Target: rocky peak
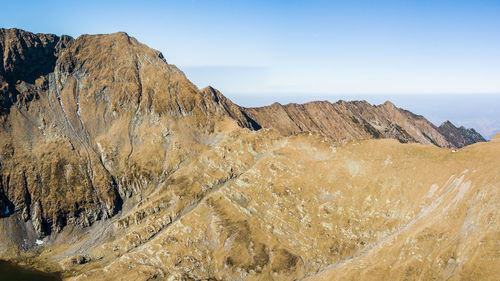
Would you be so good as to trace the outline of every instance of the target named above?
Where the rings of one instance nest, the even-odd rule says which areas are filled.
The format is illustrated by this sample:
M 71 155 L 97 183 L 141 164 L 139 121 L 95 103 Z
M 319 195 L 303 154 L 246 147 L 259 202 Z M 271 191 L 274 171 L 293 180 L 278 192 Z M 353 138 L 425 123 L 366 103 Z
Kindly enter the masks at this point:
M 0 65 L 0 73 L 7 82 L 25 81 L 32 84 L 36 79 L 53 71 L 57 58 L 61 50 L 70 45 L 73 40 L 70 36 L 59 37 L 53 34 L 35 34 L 17 29 L 0 29 L 0 57 L 2 62 Z
M 221 92 L 211 86 L 207 86 L 200 91 L 203 97 L 211 102 L 213 102 L 216 108 L 216 111 L 223 115 L 227 115 L 233 119 L 237 122 L 239 126 L 250 129 L 254 130 L 258 130 L 262 127 L 246 114 L 242 107 L 235 104 L 229 99 L 224 96 Z
M 17 102 L 18 98 L 19 92 L 16 88 L 16 84 L 23 82 L 34 85 L 36 80 L 53 72 L 58 57 L 63 49 L 67 48 L 73 42 L 73 38 L 66 36 L 59 37 L 53 34 L 35 34 L 17 29 L 6 29 L 0 28 L 0 115 L 4 115 L 8 113 L 12 105 Z M 26 97 L 21 97 L 21 99 L 33 100 L 33 96 L 29 95 Z
M 210 99 L 217 103 L 219 103 L 221 98 L 221 93 L 217 90 L 211 86 L 208 86 L 204 88 L 199 91 L 206 97 L 204 98 Z
M 393 103 L 389 101 L 385 101 L 383 105 L 387 108 L 391 109 L 395 109 L 396 107 Z
M 485 142 L 486 140 L 478 133 L 472 128 L 468 129 L 462 126 L 458 128 L 448 120 L 441 124 L 438 128 L 439 132 L 444 135 L 448 142 L 449 142 L 455 147 L 461 147 L 475 143 L 480 142 Z
M 194 144 L 202 142 L 202 136 L 211 132 L 218 117 L 213 107 L 179 69 L 167 63 L 161 53 L 146 46 L 124 33 L 104 35 L 83 35 L 74 40 L 70 37 L 1 29 L 0 34 L 1 61 L 0 72 L 0 104 L 3 116 L 0 134 L 0 216 L 18 215 L 27 222 L 25 234 L 40 237 L 61 231 L 69 222 L 79 226 L 88 226 L 98 220 L 112 216 L 121 210 L 122 202 L 133 194 L 146 193 L 154 186 L 165 180 L 165 174 L 179 166 L 178 158 L 167 158 L 181 153 L 179 147 L 192 142 L 190 155 L 194 155 Z M 180 146 L 176 139 L 183 139 Z

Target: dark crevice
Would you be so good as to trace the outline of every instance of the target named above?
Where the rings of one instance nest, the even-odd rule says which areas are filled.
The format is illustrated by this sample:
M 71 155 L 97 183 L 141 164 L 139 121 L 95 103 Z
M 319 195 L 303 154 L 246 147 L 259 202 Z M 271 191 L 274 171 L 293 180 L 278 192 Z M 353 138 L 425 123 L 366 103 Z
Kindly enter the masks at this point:
M 3 218 L 8 217 L 14 213 L 15 211 L 15 207 L 13 203 L 8 199 L 3 190 L 3 189 L 4 188 L 0 189 L 0 218 Z
M 381 136 L 380 132 L 376 129 L 369 123 L 366 120 L 362 119 L 363 126 L 365 131 L 377 139 L 382 137 Z
M 255 121 L 255 120 L 248 116 L 246 112 L 242 110 L 241 112 L 245 118 L 248 123 L 250 124 L 251 128 L 252 129 L 256 131 L 260 130 L 263 127 Z

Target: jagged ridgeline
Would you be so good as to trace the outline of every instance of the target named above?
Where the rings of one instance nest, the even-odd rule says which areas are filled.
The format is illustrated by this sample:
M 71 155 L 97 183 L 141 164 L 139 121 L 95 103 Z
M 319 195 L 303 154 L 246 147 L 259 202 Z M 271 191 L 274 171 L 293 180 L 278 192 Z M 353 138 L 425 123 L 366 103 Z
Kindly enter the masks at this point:
M 50 235 L 52 231 L 59 232 L 67 224 L 88 226 L 99 219 L 108 218 L 121 210 L 123 199 L 155 185 L 178 166 L 183 156 L 176 155 L 175 148 L 179 136 L 185 146 L 191 141 L 199 141 L 202 136 L 213 131 L 214 115 L 198 91 L 175 66 L 167 64 L 160 53 L 146 47 L 124 33 L 108 35 L 82 36 L 75 40 L 67 36 L 36 34 L 14 29 L 0 29 L 0 50 L 1 116 L 0 142 L 1 156 L 0 211 L 4 216 L 9 214 L 5 207 L 21 215 L 23 220 L 31 222 L 36 236 Z
M 15 29 L 0 29 L 0 259 L 21 262 L 45 271 L 59 271 L 68 280 L 221 280 L 372 279 L 486 279 L 499 275 L 498 239 L 500 143 L 495 141 L 467 146 L 454 153 L 442 148 L 459 147 L 485 140 L 475 131 L 445 123 L 438 128 L 424 118 L 387 103 L 373 106 L 365 102 L 318 102 L 249 108 L 238 106 L 211 87 L 199 90 L 174 66 L 167 63 L 161 53 L 151 49 L 124 33 L 72 37 L 30 33 Z
M 414 142 L 425 144 L 431 144 L 441 147 L 461 147 L 486 140 L 478 133 L 474 129 L 458 128 L 448 121 L 437 127 L 422 116 L 414 114 L 406 110 L 398 108 L 389 101 L 375 107 L 364 101 L 355 101 L 351 102 L 339 101 L 333 104 L 327 101 L 319 101 L 302 104 L 293 103 L 285 105 L 275 103 L 269 106 L 254 108 L 246 108 L 238 106 L 225 97 L 217 90 L 211 87 L 207 87 L 201 90 L 205 97 L 211 99 L 219 105 L 219 109 L 236 120 L 240 126 L 256 130 L 262 127 L 277 129 L 281 134 L 286 136 L 303 132 L 315 132 L 326 136 L 335 141 L 341 141 L 357 139 L 389 138 L 395 139 L 403 143 Z

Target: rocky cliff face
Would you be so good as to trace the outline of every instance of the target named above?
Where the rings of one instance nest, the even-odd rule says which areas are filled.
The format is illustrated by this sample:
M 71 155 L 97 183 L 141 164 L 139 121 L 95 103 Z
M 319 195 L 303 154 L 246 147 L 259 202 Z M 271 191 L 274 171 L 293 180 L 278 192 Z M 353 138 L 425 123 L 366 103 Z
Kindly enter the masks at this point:
M 478 133 L 472 128 L 468 129 L 462 126 L 458 128 L 449 121 L 447 121 L 440 125 L 438 129 L 441 134 L 445 136 L 449 143 L 456 147 L 461 147 L 475 143 L 479 142 L 483 142 L 487 141 Z
M 214 97 L 214 101 L 219 104 L 219 109 L 235 119 L 239 125 L 255 130 L 262 127 L 275 129 L 285 136 L 296 134 L 302 132 L 316 132 L 328 137 L 335 141 L 340 141 L 357 139 L 388 138 L 395 139 L 403 143 L 414 142 L 425 144 L 431 144 L 441 147 L 460 147 L 481 141 L 485 141 L 483 137 L 472 129 L 456 128 L 449 122 L 444 124 L 438 128 L 423 117 L 397 107 L 390 102 L 375 106 L 363 101 L 354 101 L 350 102 L 340 101 L 333 103 L 326 101 L 319 101 L 302 104 L 293 103 L 285 105 L 275 103 L 269 106 L 254 108 L 245 108 L 237 106 L 212 87 L 208 87 L 201 90 L 204 95 Z
M 1 29 L 0 36 L 3 63 L 0 77 L 3 82 L 2 91 L 0 143 L 1 162 L 0 187 L 0 212 L 4 217 L 17 212 L 26 223 L 26 233 L 31 236 L 42 237 L 61 230 L 67 225 L 89 226 L 95 221 L 111 217 L 121 210 L 124 199 L 154 186 L 180 164 L 166 155 L 179 137 L 187 141 L 211 130 L 215 116 L 197 90 L 176 67 L 167 64 L 160 53 L 146 47 L 124 33 L 108 35 L 84 35 L 75 40 L 69 37 L 43 34 L 33 34 L 19 30 Z M 190 131 L 178 129 L 189 125 Z M 169 156 L 177 155 L 173 151 Z
M 3 56 L 0 135 L 0 259 L 8 259 L 49 271 L 61 271 L 67 280 L 214 280 L 383 279 L 458 279 L 487 280 L 499 275 L 498 247 L 500 198 L 498 176 L 500 153 L 498 138 L 491 142 L 466 147 L 453 154 L 434 145 L 401 144 L 393 140 L 355 140 L 366 138 L 395 138 L 402 142 L 423 142 L 445 146 L 449 143 L 427 120 L 389 104 L 372 106 L 364 102 L 315 103 L 283 106 L 277 104 L 259 109 L 248 109 L 237 106 L 212 87 L 200 92 L 175 66 L 168 64 L 160 53 L 143 45 L 124 33 L 105 35 L 83 35 L 76 39 L 1 29 L 0 39 Z
M 61 51 L 72 43 L 73 39 L 68 36 L 59 37 L 52 34 L 34 34 L 16 29 L 0 29 L 0 98 L 0 113 L 2 116 L 9 113 L 10 107 L 20 99 L 22 103 L 31 100 L 35 97 L 29 94 L 19 96 L 20 92 L 16 87 L 24 87 L 16 84 L 24 82 L 34 85 L 38 78 L 48 74 L 54 70 L 55 63 Z

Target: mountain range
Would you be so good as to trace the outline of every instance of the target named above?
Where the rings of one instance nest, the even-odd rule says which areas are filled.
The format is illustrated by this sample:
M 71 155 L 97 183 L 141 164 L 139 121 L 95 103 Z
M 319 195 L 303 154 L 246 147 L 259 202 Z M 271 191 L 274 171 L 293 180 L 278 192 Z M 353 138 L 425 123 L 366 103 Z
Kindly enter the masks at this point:
M 236 105 L 211 86 L 200 90 L 175 66 L 167 63 L 163 55 L 124 33 L 73 37 L 31 33 L 17 29 L 0 29 L 0 258 L 46 271 L 60 272 L 66 280 L 375 280 L 393 279 L 487 280 L 500 275 L 498 249 L 500 135 L 487 142 L 474 129 L 458 128 L 448 121 L 437 127 L 423 117 L 397 107 L 389 102 L 377 106 L 363 101 L 316 102 L 247 108 Z
M 373 106 L 365 101 L 357 101 L 347 102 L 342 100 L 332 104 L 327 101 L 319 101 L 302 104 L 291 103 L 284 106 L 278 103 L 267 106 L 255 108 L 244 108 L 237 105 L 225 97 L 217 90 L 209 86 L 200 91 L 203 95 L 218 104 L 218 109 L 236 120 L 240 126 L 255 130 L 262 128 L 274 128 L 285 136 L 305 132 L 316 132 L 328 137 L 335 141 L 343 141 L 356 139 L 387 138 L 395 139 L 403 143 L 413 142 L 414 143 L 431 144 L 441 147 L 461 147 L 478 142 L 487 141 L 473 129 L 467 129 L 463 127 L 458 128 L 448 121 L 437 127 L 422 116 L 414 114 L 408 111 L 397 107 L 388 101 L 381 105 Z

